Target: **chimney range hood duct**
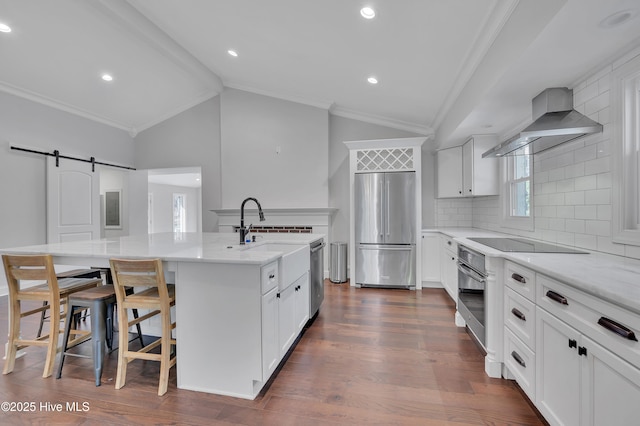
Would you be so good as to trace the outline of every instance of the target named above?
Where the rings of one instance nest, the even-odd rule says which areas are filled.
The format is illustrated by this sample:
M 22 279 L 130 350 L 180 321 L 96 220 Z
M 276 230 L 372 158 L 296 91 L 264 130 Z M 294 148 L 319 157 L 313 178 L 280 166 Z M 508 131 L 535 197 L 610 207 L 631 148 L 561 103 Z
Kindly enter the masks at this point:
M 573 109 L 573 91 L 566 88 L 548 88 L 533 99 L 532 108 L 534 122 L 514 137 L 483 153 L 482 157 L 500 157 L 511 153 L 527 145 L 531 144 L 529 153 L 534 154 L 586 135 L 602 132 L 603 126 Z

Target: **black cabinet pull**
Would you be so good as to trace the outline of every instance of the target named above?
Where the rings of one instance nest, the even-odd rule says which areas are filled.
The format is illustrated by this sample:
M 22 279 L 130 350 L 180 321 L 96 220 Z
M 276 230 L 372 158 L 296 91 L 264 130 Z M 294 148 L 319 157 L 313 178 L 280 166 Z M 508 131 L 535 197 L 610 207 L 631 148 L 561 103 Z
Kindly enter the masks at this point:
M 270 274 L 269 277 L 270 280 L 275 278 L 275 275 L 274 274 Z
M 521 284 L 526 284 L 526 279 L 522 276 L 520 274 L 514 273 L 511 276 L 511 278 L 518 282 L 523 283 Z
M 580 346 L 579 348 L 578 346 L 578 354 L 581 356 L 587 356 L 587 349 L 584 347 Z
M 617 322 L 605 317 L 601 317 L 598 321 L 598 324 L 608 330 L 613 332 L 622 337 L 628 340 L 638 341 L 634 332 L 628 328 Z
M 451 241 L 447 241 L 447 242 L 448 245 L 452 245 L 452 242 Z
M 511 313 L 519 319 L 523 321 L 526 321 L 526 317 L 525 316 L 522 312 L 515 308 L 512 308 Z
M 546 294 L 547 297 L 554 301 L 563 305 L 568 305 L 568 302 L 566 298 L 560 294 L 555 292 L 551 290 L 548 290 Z
M 569 339 L 568 344 L 569 348 L 577 348 L 577 341 L 574 339 Z
M 521 357 L 516 351 L 512 351 L 511 355 L 517 363 L 521 365 L 522 367 L 526 368 L 526 365 L 524 361 Z
M 281 297 L 280 293 L 277 293 L 276 297 L 279 298 Z

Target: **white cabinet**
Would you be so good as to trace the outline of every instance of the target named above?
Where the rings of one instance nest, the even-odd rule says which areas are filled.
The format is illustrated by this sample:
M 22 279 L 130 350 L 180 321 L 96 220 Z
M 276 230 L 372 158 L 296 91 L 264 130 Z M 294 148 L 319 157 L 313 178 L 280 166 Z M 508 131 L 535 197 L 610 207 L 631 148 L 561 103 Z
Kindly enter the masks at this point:
M 637 404 L 640 399 L 640 345 L 637 340 L 637 334 L 640 329 L 640 319 L 637 315 L 537 273 L 536 372 L 536 405 L 551 425 L 620 425 L 637 424 Z
M 437 198 L 463 197 L 462 184 L 462 147 L 459 146 L 437 151 Z
M 497 158 L 482 158 L 482 154 L 497 145 L 497 138 L 493 135 L 474 135 L 464 145 L 437 151 L 438 198 L 499 195 L 499 164 Z
M 426 282 L 441 282 L 440 273 L 440 250 L 441 252 L 440 234 L 438 233 L 429 232 L 429 233 L 422 233 L 422 254 L 421 281 Z
M 457 245 L 451 237 L 442 235 L 441 238 L 441 280 L 443 286 L 454 302 L 457 303 L 458 289 L 457 252 Z
M 278 318 L 278 292 L 279 272 L 278 263 L 277 261 L 261 267 L 261 292 L 262 296 L 261 305 L 261 322 L 262 376 L 262 380 L 266 381 L 275 370 L 280 360 L 280 354 L 278 338 L 278 331 L 279 327 Z
M 294 285 L 290 284 L 286 289 L 280 291 L 278 295 L 279 303 L 279 310 L 278 314 L 279 318 L 279 335 L 280 357 L 284 356 L 295 339 L 296 335 L 295 310 L 295 294 Z
M 278 339 L 278 330 L 279 326 L 278 319 L 278 289 L 276 286 L 262 296 L 262 380 L 266 381 L 276 369 L 280 359 L 280 351 Z
M 292 345 L 299 333 L 304 327 L 309 318 L 309 273 L 306 272 L 292 283 L 278 293 L 278 324 L 280 356 L 283 357 Z
M 294 283 L 295 299 L 295 321 L 297 334 L 303 329 L 309 319 L 309 311 L 310 307 L 309 300 L 310 296 L 309 292 L 310 290 L 309 273 L 305 273 Z
M 582 376 L 584 380 L 581 402 L 582 410 L 582 418 L 587 426 L 610 425 L 625 425 L 638 424 L 637 404 L 640 400 L 640 369 L 636 368 L 600 345 L 585 337 L 583 337 L 583 346 L 588 350 L 586 359 L 582 361 L 583 367 Z
M 503 357 L 505 365 L 523 390 L 533 402 L 536 397 L 536 353 L 535 348 L 536 336 L 535 332 L 536 328 L 535 282 L 535 272 L 507 260 L 504 267 L 504 280 L 505 284 L 504 301 L 504 350 Z

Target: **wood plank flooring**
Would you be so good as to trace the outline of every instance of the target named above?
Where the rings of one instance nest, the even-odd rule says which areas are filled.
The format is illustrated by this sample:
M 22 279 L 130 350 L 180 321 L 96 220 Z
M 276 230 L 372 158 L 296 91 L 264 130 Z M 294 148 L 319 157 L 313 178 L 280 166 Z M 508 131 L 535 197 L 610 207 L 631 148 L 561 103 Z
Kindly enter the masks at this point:
M 461 425 L 465 424 L 498 425 L 537 425 L 545 423 L 514 382 L 486 377 L 483 355 L 466 331 L 454 326 L 454 304 L 443 289 L 424 289 L 420 291 L 351 288 L 348 284 L 334 284 L 327 281 L 325 298 L 318 317 L 306 331 L 266 389 L 253 401 L 176 389 L 175 367 L 171 372 L 168 392 L 162 397 L 156 396 L 159 370 L 158 362 L 135 361 L 129 365 L 126 386 L 118 391 L 113 386 L 117 363 L 117 353 L 110 354 L 106 360 L 101 387 L 95 387 L 91 360 L 67 357 L 61 380 L 41 378 L 45 348 L 26 348 L 27 355 L 17 361 L 14 373 L 0 377 L 0 402 L 36 403 L 36 412 L 0 412 L 0 424 L 142 424 L 219 425 L 230 424 L 253 425 Z M 0 330 L 7 330 L 7 297 L 0 299 Z M 46 403 L 63 404 L 62 412 L 46 411 Z M 65 404 L 76 402 L 78 411 L 68 410 Z

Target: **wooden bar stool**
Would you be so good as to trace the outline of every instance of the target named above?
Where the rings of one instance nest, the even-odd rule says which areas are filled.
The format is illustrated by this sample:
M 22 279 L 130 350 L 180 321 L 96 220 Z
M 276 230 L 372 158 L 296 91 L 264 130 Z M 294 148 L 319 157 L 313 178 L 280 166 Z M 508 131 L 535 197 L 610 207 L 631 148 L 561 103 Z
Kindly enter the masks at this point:
M 9 292 L 9 337 L 3 374 L 11 373 L 14 368 L 17 351 L 28 346 L 47 346 L 47 352 L 43 374 L 44 378 L 52 376 L 60 331 L 60 305 L 65 302 L 70 294 L 100 285 L 103 280 L 95 278 L 75 278 L 57 279 L 51 255 L 2 255 Z M 31 339 L 22 339 L 21 334 L 21 319 L 34 314 L 40 314 L 45 310 L 50 310 L 50 329 L 48 334 Z M 40 307 L 26 311 L 22 310 L 22 301 L 33 301 L 46 302 Z M 31 287 L 23 287 L 23 281 L 34 281 L 45 282 Z
M 159 396 L 164 395 L 167 391 L 170 368 L 176 364 L 176 355 L 171 350 L 176 343 L 171 334 L 177 324 L 171 322 L 171 306 L 175 305 L 175 286 L 171 284 L 166 284 L 161 259 L 139 260 L 111 259 L 110 264 L 116 293 L 119 328 L 119 345 L 117 375 L 115 386 L 117 390 L 125 385 L 127 364 L 136 359 L 160 361 L 160 377 L 158 391 Z M 130 327 L 157 315 L 160 316 L 162 327 L 161 337 L 137 351 L 129 351 L 128 340 L 128 331 Z M 151 311 L 137 318 L 129 320 L 127 309 L 142 309 Z M 144 289 L 136 293 L 127 294 L 126 287 Z M 159 346 L 161 353 L 150 353 L 149 351 Z
M 115 290 L 112 285 L 104 285 L 75 293 L 69 297 L 62 351 L 58 367 L 56 378 L 60 379 L 66 355 L 93 359 L 96 386 L 100 386 L 103 362 L 106 348 L 112 349 L 113 333 L 112 325 L 113 313 L 113 305 L 116 301 Z M 76 309 L 90 308 L 91 317 L 91 332 L 76 330 L 72 330 L 73 317 Z M 69 349 L 85 341 L 90 337 L 92 342 L 92 357 L 67 351 Z M 80 336 L 69 342 L 69 336 L 73 334 Z

